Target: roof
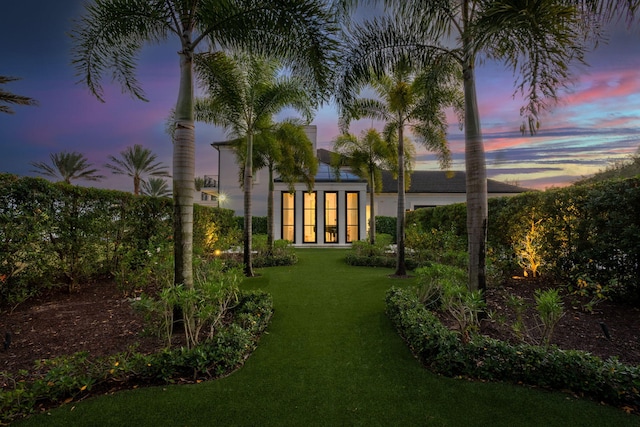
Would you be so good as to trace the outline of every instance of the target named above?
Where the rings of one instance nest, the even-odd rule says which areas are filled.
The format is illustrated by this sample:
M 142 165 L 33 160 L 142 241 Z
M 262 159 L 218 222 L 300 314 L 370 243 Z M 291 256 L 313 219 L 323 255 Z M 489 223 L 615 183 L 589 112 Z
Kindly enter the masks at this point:
M 315 176 L 315 182 L 367 182 L 356 175 L 347 171 L 341 170 L 338 177 L 332 167 L 325 163 L 319 162 L 318 166 L 318 170 Z M 283 182 L 278 176 L 274 181 L 279 182 Z
M 410 186 L 407 193 L 466 193 L 466 172 L 458 171 L 414 171 L 411 175 L 411 179 Z M 487 189 L 488 193 L 521 193 L 532 190 L 490 179 L 487 179 Z M 382 193 L 397 193 L 397 180 L 390 171 L 382 171 Z

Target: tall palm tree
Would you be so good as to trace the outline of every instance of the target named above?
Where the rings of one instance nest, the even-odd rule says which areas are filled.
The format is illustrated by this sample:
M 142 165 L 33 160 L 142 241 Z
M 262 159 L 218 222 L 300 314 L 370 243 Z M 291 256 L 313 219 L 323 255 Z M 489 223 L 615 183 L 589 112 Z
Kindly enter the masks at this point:
M 405 253 L 405 164 L 405 130 L 408 126 L 422 144 L 439 157 L 442 169 L 448 167 L 450 160 L 450 152 L 447 145 L 446 134 L 447 121 L 444 111 L 446 107 L 461 108 L 461 99 L 454 85 L 456 77 L 446 62 L 435 63 L 423 70 L 414 69 L 405 58 L 400 57 L 388 69 L 388 74 L 365 73 L 351 87 L 352 92 L 345 96 L 343 91 L 337 95 L 341 111 L 341 128 L 347 128 L 351 120 L 367 117 L 385 122 L 384 136 L 388 140 L 396 136 L 397 146 L 397 160 L 398 190 L 396 239 L 397 247 L 396 277 L 406 277 Z M 377 93 L 378 98 L 360 98 L 354 97 L 367 85 Z M 350 79 L 350 76 L 342 75 L 342 84 Z
M 133 147 L 128 147 L 124 150 L 120 152 L 120 158 L 113 156 L 108 157 L 112 163 L 105 164 L 105 167 L 111 170 L 113 174 L 126 175 L 133 178 L 134 190 L 134 195 L 139 195 L 144 174 L 157 177 L 170 177 L 167 167 L 157 160 L 157 155 L 153 154 L 151 150 L 143 147 L 137 143 Z
M 346 165 L 358 176 L 367 180 L 370 192 L 370 211 L 369 240 L 371 244 L 375 243 L 376 230 L 375 225 L 375 194 L 382 190 L 382 170 L 397 170 L 397 150 L 394 143 L 385 140 L 376 129 L 372 128 L 362 132 L 359 138 L 352 134 L 342 134 L 335 139 L 333 149 L 338 155 L 333 161 L 333 167 L 337 168 Z
M 298 110 L 310 120 L 311 112 L 308 92 L 303 82 L 293 77 L 278 77 L 282 70 L 279 62 L 261 56 L 243 53 L 230 55 L 220 52 L 209 54 L 201 54 L 196 57 L 196 69 L 203 86 L 207 93 L 207 97 L 198 99 L 195 109 L 196 119 L 229 129 L 231 136 L 244 140 L 244 157 L 239 156 L 244 162 L 244 254 L 245 274 L 249 277 L 253 276 L 251 248 L 252 228 L 251 205 L 251 193 L 254 168 L 254 136 L 270 127 L 273 116 L 285 108 L 290 107 Z
M 144 195 L 154 197 L 169 197 L 173 194 L 167 183 L 164 179 L 151 177 L 147 180 L 141 180 L 141 193 Z
M 0 112 L 10 114 L 14 114 L 14 110 L 8 105 L 1 105 L 4 104 L 10 104 L 30 106 L 37 105 L 37 101 L 31 98 L 19 95 L 17 95 L 0 88 Z M 15 77 L 1 76 L 0 74 L 0 85 L 9 83 L 10 82 L 20 80 L 20 79 Z
M 57 153 L 51 153 L 50 156 L 51 163 L 39 162 L 31 162 L 30 164 L 36 168 L 33 172 L 51 177 L 67 184 L 71 184 L 71 180 L 81 180 L 98 181 L 104 178 L 104 175 L 97 174 L 98 170 L 93 168 L 84 155 L 78 152 L 63 152 Z
M 274 234 L 273 230 L 274 206 L 274 173 L 278 174 L 280 179 L 289 185 L 290 192 L 294 190 L 294 183 L 299 182 L 305 182 L 310 192 L 313 187 L 318 167 L 318 163 L 312 142 L 306 134 L 303 125 L 297 121 L 290 120 L 275 124 L 272 128 L 264 130 L 256 136 L 255 145 L 255 152 L 259 169 L 260 164 L 268 169 L 267 230 L 267 245 L 269 249 L 273 249 Z
M 526 100 L 521 112 L 530 131 L 534 133 L 539 125 L 539 114 L 557 100 L 558 92 L 569 80 L 569 65 L 574 61 L 583 62 L 588 40 L 596 40 L 601 34 L 594 18 L 609 19 L 619 13 L 634 14 L 638 2 L 633 0 L 541 0 L 533 1 L 511 0 L 494 0 L 486 1 L 464 0 L 413 1 L 383 0 L 391 9 L 392 16 L 372 20 L 352 30 L 352 44 L 344 58 L 342 75 L 347 76 L 339 89 L 341 97 L 349 97 L 354 85 L 373 68 L 378 73 L 401 57 L 408 57 L 415 63 L 438 61 L 454 61 L 462 73 L 465 108 L 464 120 L 467 205 L 467 223 L 469 258 L 469 289 L 484 289 L 486 284 L 485 274 L 486 238 L 488 215 L 485 155 L 476 92 L 475 69 L 481 56 L 504 62 L 514 70 L 516 88 Z M 350 4 L 363 2 L 344 0 Z
M 140 99 L 145 100 L 144 93 L 135 75 L 137 55 L 145 43 L 158 43 L 171 38 L 179 42 L 178 57 L 180 80 L 174 118 L 173 161 L 175 282 L 193 287 L 193 194 L 195 158 L 193 59 L 197 49 L 201 47 L 213 49 L 235 47 L 249 48 L 281 57 L 292 70 L 307 80 L 308 87 L 317 95 L 324 95 L 332 68 L 330 55 L 335 43 L 333 36 L 336 26 L 327 4 L 318 0 L 242 0 L 230 1 L 208 0 L 101 0 L 86 6 L 86 14 L 77 22 L 72 32 L 74 57 L 73 62 L 83 82 L 99 100 L 104 101 L 102 79 L 105 75 L 112 76 L 125 91 Z

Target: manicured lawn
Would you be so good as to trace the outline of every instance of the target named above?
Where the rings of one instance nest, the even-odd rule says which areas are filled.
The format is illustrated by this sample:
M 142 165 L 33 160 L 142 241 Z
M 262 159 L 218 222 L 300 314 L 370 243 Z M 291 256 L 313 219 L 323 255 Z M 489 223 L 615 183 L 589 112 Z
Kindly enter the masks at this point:
M 265 289 L 273 295 L 275 312 L 272 322 L 258 349 L 247 361 L 244 367 L 227 378 L 196 385 L 158 387 L 128 391 L 69 405 L 26 421 L 25 425 L 70 426 L 125 425 L 148 426 L 169 425 L 192 426 L 487 426 L 613 426 L 640 425 L 640 417 L 627 415 L 620 410 L 573 398 L 568 395 L 503 384 L 482 383 L 436 376 L 422 368 L 396 333 L 384 313 L 384 295 L 389 286 L 409 286 L 410 280 L 395 280 L 387 277 L 391 270 L 349 267 L 342 262 L 344 250 L 306 249 L 298 251 L 300 262 L 295 266 L 257 270 L 263 276 L 246 280 L 244 287 Z

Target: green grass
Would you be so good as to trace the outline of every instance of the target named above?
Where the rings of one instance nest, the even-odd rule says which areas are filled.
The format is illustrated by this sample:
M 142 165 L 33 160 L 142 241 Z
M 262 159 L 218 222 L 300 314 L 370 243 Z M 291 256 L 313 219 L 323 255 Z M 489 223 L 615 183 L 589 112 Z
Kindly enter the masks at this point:
M 388 279 L 391 270 L 350 267 L 342 262 L 345 252 L 340 250 L 308 249 L 298 251 L 300 263 L 293 267 L 281 267 L 259 270 L 261 277 L 246 280 L 244 287 L 264 289 L 273 295 L 275 311 L 272 322 L 258 349 L 247 361 L 244 367 L 227 378 L 195 385 L 158 387 L 128 391 L 72 404 L 26 421 L 23 425 L 72 426 L 176 425 L 185 426 L 426 426 L 615 426 L 640 425 L 640 417 L 627 415 L 621 410 L 574 398 L 564 393 L 554 393 L 506 384 L 474 382 L 437 376 L 423 369 L 413 357 L 384 314 L 384 295 L 389 286 L 410 286 L 411 280 Z

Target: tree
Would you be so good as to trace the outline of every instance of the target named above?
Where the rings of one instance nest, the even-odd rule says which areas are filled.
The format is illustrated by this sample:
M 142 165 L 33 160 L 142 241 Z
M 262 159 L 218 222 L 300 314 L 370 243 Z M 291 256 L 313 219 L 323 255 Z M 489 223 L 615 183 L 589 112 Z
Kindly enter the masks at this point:
M 359 138 L 352 134 L 341 134 L 334 142 L 333 150 L 339 155 L 332 161 L 334 169 L 343 166 L 348 166 L 354 173 L 368 182 L 370 194 L 370 211 L 369 240 L 371 244 L 375 244 L 375 194 L 382 190 L 382 170 L 397 170 L 397 150 L 394 144 L 389 141 L 385 141 L 376 129 L 372 128 L 362 132 Z
M 120 84 L 123 90 L 144 101 L 144 93 L 135 75 L 137 55 L 145 43 L 159 43 L 172 37 L 179 42 L 178 57 L 180 79 L 174 117 L 173 162 L 175 282 L 189 288 L 193 287 L 193 194 L 195 159 L 193 59 L 196 49 L 205 45 L 213 49 L 234 48 L 242 47 L 282 57 L 290 68 L 303 77 L 315 95 L 324 97 L 331 70 L 331 53 L 335 42 L 333 36 L 336 26 L 327 5 L 318 0 L 237 0 L 232 2 L 215 0 L 98 0 L 86 7 L 86 14 L 76 23 L 71 35 L 73 39 L 74 64 L 78 73 L 93 95 L 104 102 L 102 79 L 107 74 Z
M 44 162 L 31 162 L 30 164 L 36 168 L 33 172 L 37 173 L 57 179 L 68 184 L 73 180 L 80 180 L 99 181 L 105 176 L 97 174 L 98 170 L 93 168 L 83 154 L 76 152 L 63 152 L 57 153 L 50 153 L 51 165 Z
M 2 105 L 5 104 L 12 104 L 19 105 L 32 106 L 37 105 L 37 101 L 31 98 L 14 94 L 10 92 L 0 89 L 0 112 L 10 114 L 14 114 L 14 110 L 8 105 Z M 20 80 L 19 78 L 4 76 L 0 76 L 0 85 L 9 83 L 10 82 Z
M 418 64 L 443 61 L 456 63 L 463 77 L 465 150 L 467 201 L 467 223 L 469 258 L 469 289 L 485 289 L 485 266 L 488 212 L 485 156 L 476 93 L 475 69 L 481 56 L 503 62 L 514 70 L 516 90 L 526 99 L 521 113 L 530 132 L 534 133 L 538 127 L 540 114 L 557 99 L 559 89 L 568 83 L 570 75 L 569 65 L 575 61 L 584 62 L 584 54 L 589 38 L 598 39 L 599 29 L 593 17 L 611 18 L 617 12 L 634 11 L 638 3 L 630 0 L 582 1 L 546 0 L 531 1 L 511 0 L 475 1 L 471 0 L 407 1 L 385 0 L 386 5 L 391 6 L 392 16 L 370 21 L 355 29 L 350 56 L 345 59 L 342 74 L 348 76 L 341 90 L 343 96 L 348 96 L 351 86 L 373 69 L 379 74 L 399 57 L 405 57 Z
M 294 192 L 294 183 L 299 182 L 305 182 L 310 192 L 313 187 L 318 166 L 317 158 L 313 148 L 313 144 L 306 134 L 302 124 L 291 120 L 275 124 L 272 128 L 264 130 L 256 136 L 255 151 L 258 165 L 256 169 L 260 168 L 260 164 L 268 169 L 268 176 L 267 227 L 267 246 L 271 251 L 274 242 L 273 229 L 274 177 L 274 172 L 278 174 L 280 179 L 289 185 L 289 190 Z
M 195 110 L 197 120 L 228 128 L 232 137 L 243 140 L 244 144 L 240 144 L 241 150 L 238 157 L 244 164 L 243 188 L 244 192 L 244 255 L 245 275 L 249 277 L 253 276 L 251 248 L 252 233 L 251 194 L 253 174 L 256 169 L 254 163 L 254 137 L 262 132 L 268 131 L 271 125 L 273 116 L 286 107 L 290 107 L 299 111 L 310 119 L 311 114 L 309 94 L 305 87 L 304 82 L 294 77 L 278 77 L 281 72 L 281 64 L 277 61 L 257 55 L 241 53 L 230 55 L 220 52 L 205 54 L 196 56 L 196 69 L 203 87 L 207 93 L 207 97 L 198 99 Z
M 406 276 L 405 254 L 405 164 L 405 128 L 409 127 L 422 144 L 438 155 L 442 168 L 446 168 L 450 161 L 450 152 L 447 145 L 446 134 L 447 121 L 444 111 L 445 107 L 461 108 L 461 99 L 454 85 L 456 77 L 446 62 L 434 63 L 423 69 L 413 68 L 407 58 L 401 56 L 386 68 L 387 73 L 368 72 L 361 74 L 357 80 L 346 74 L 341 74 L 341 89 L 338 93 L 337 97 L 341 112 L 341 128 L 347 128 L 351 120 L 367 117 L 385 122 L 384 136 L 388 140 L 395 136 L 397 143 L 397 174 L 398 178 L 397 227 L 396 233 L 397 257 L 395 276 L 402 277 Z M 379 98 L 356 98 L 362 89 L 368 86 L 374 90 Z M 348 61 L 354 53 L 348 50 L 346 55 Z
M 113 156 L 109 156 L 110 163 L 105 164 L 105 167 L 111 170 L 113 174 L 126 175 L 133 178 L 134 188 L 134 195 L 140 195 L 140 188 L 144 175 L 148 175 L 156 177 L 168 177 L 172 176 L 168 172 L 167 167 L 160 162 L 156 162 L 157 155 L 153 154 L 151 150 L 143 147 L 136 143 L 133 147 L 128 147 L 124 150 L 120 152 L 120 158 Z
M 144 195 L 154 197 L 169 197 L 173 194 L 167 183 L 164 179 L 151 177 L 147 180 L 141 180 L 141 193 Z

